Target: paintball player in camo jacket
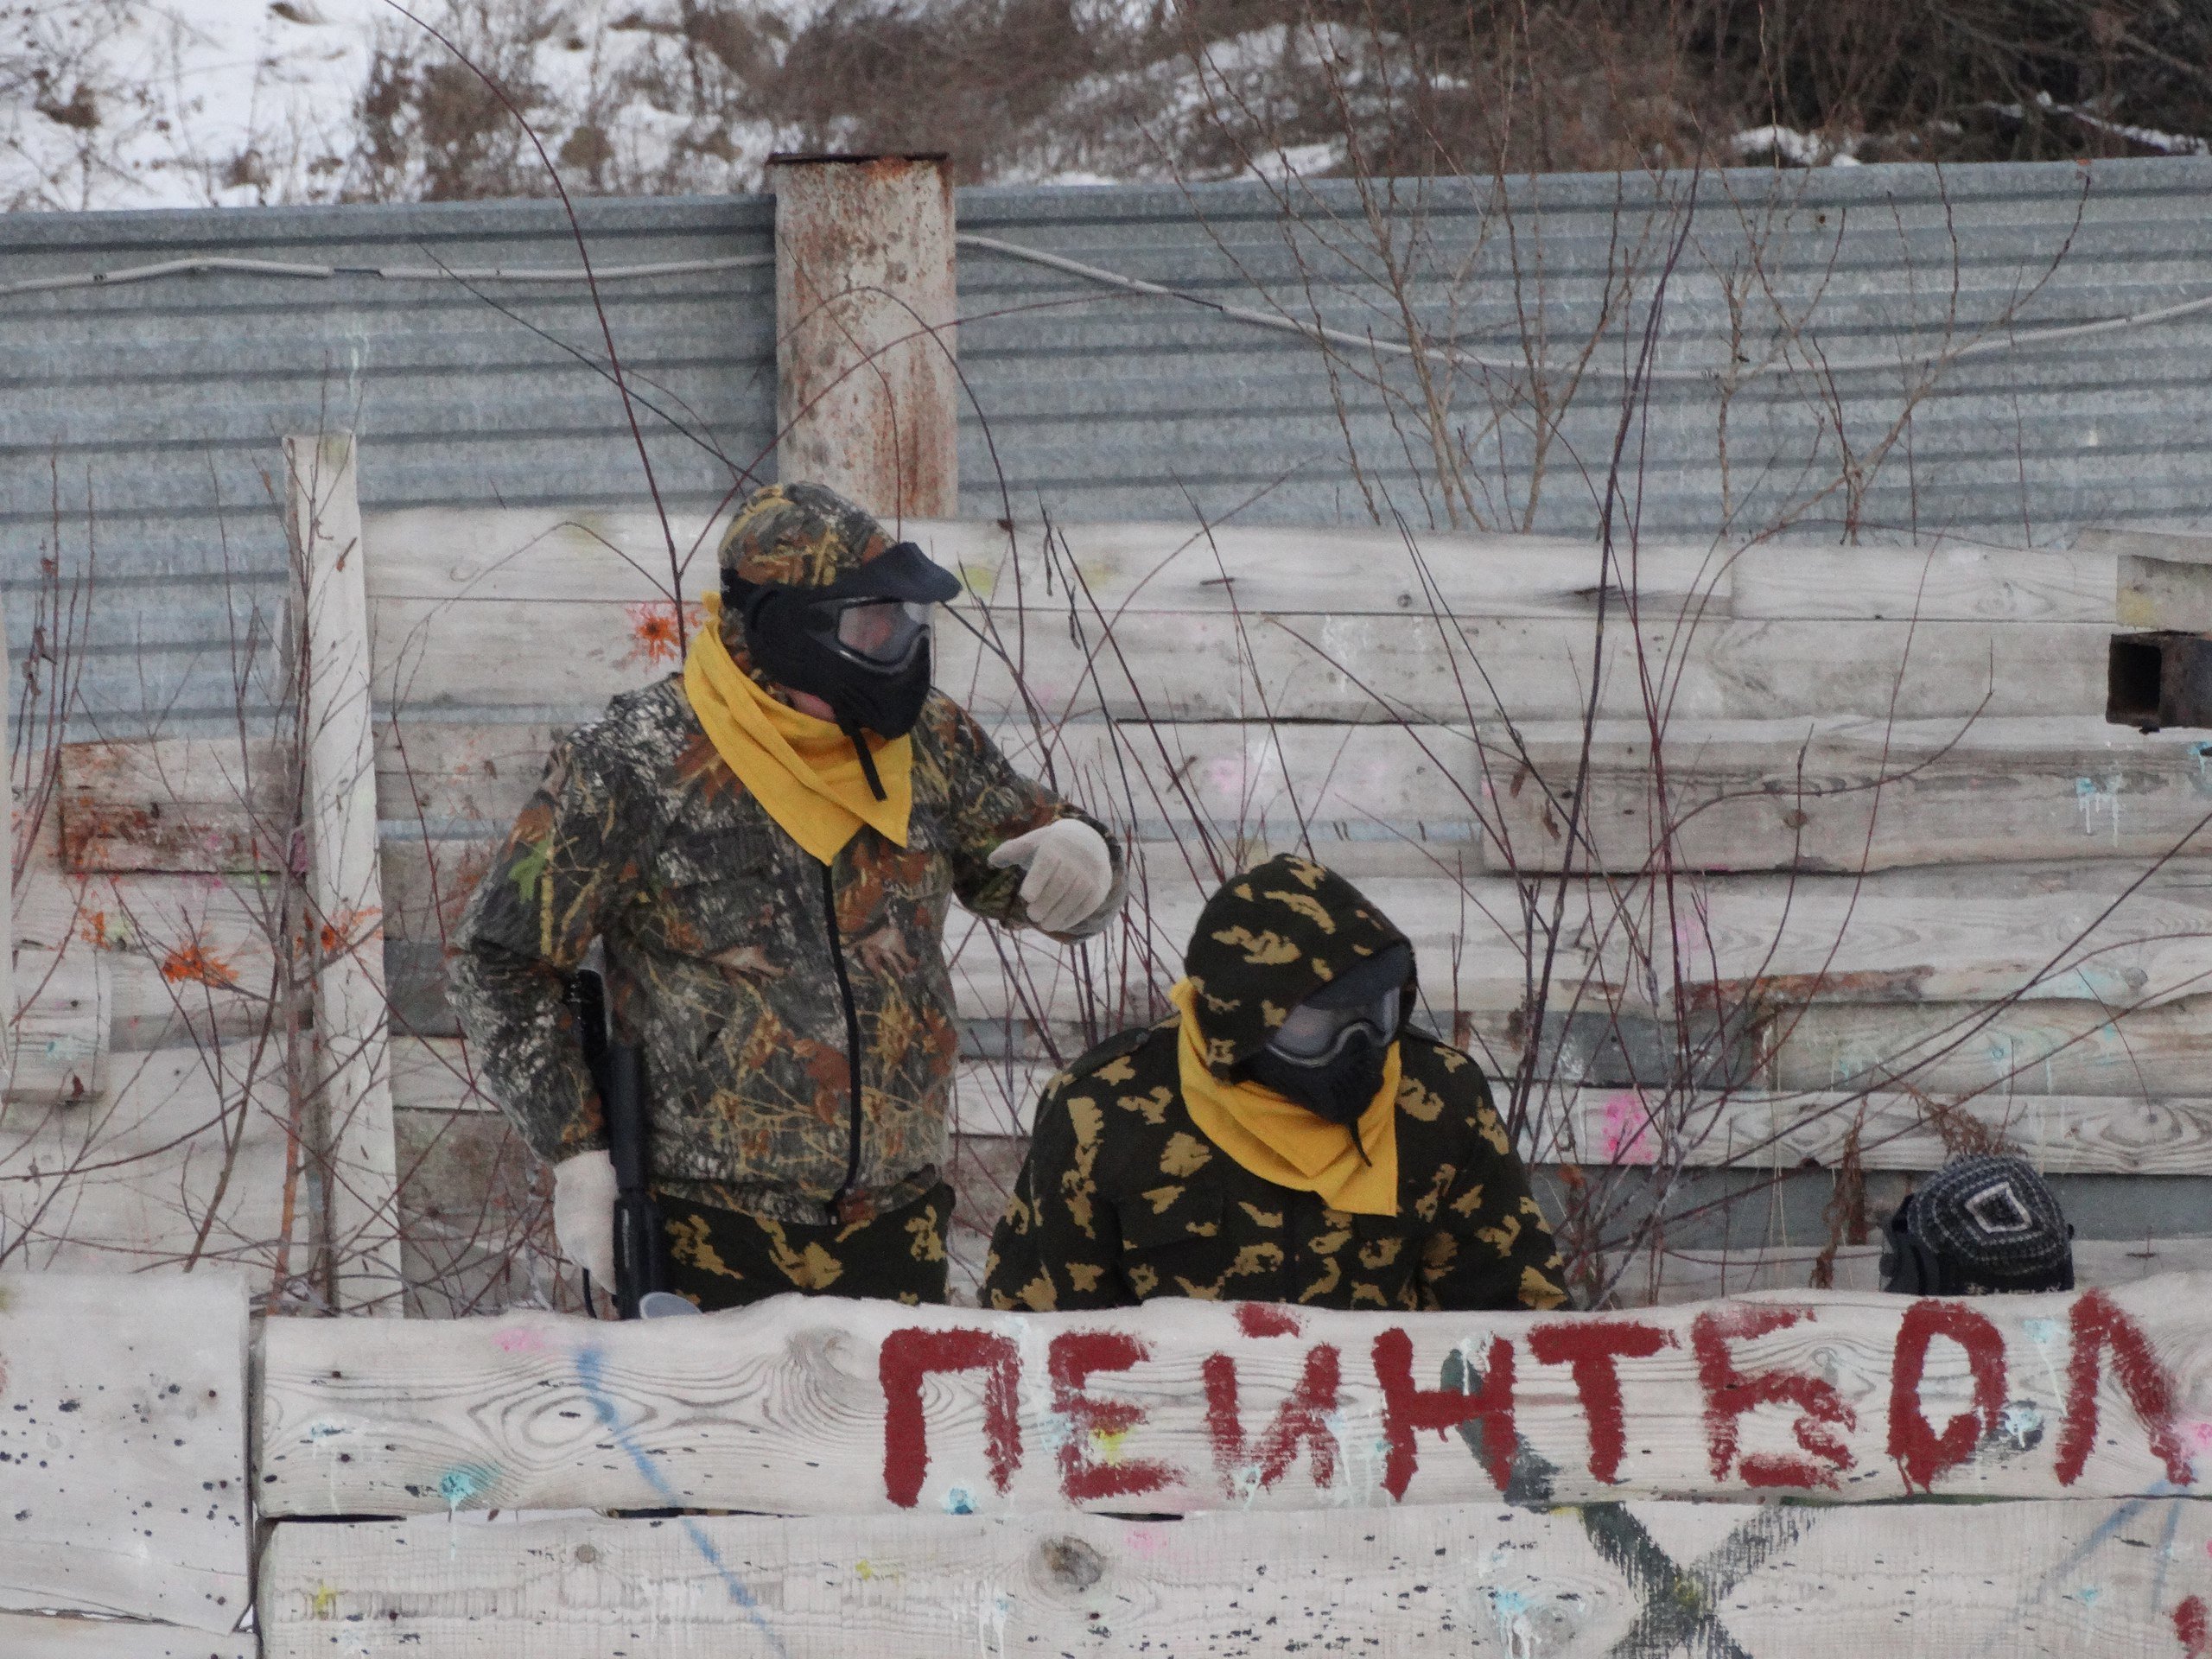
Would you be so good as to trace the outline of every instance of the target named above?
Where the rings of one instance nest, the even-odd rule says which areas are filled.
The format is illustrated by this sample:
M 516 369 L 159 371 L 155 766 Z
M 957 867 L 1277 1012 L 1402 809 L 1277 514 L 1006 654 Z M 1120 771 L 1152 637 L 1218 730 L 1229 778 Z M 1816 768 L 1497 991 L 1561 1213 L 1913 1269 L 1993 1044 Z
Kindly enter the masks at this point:
M 741 505 L 720 548 L 722 586 L 679 674 L 613 700 L 606 716 L 554 747 L 542 783 L 469 900 L 450 967 L 453 996 L 488 1086 L 537 1154 L 556 1164 L 555 1229 L 566 1254 L 611 1285 L 615 1183 L 597 1098 L 563 990 L 595 937 L 603 941 L 615 1033 L 645 1052 L 651 1182 L 669 1238 L 668 1287 L 710 1310 L 790 1290 L 922 1301 L 944 1300 L 952 1191 L 940 1177 L 957 1033 L 942 935 L 952 898 L 982 917 L 1075 940 L 1105 925 L 1124 895 L 1122 855 L 1103 828 L 1012 768 L 967 712 L 930 687 L 929 607 L 957 595 L 958 581 L 833 491 L 799 483 L 759 489 Z
M 1566 1303 L 1554 1245 L 1478 1066 L 1470 1057 L 1407 1023 L 1417 994 L 1410 942 L 1350 883 L 1311 861 L 1283 855 L 1230 880 L 1204 907 L 1189 947 L 1173 1018 L 1102 1043 L 1049 1083 L 1037 1109 L 1032 1147 L 992 1242 L 984 1300 L 996 1309 L 1092 1309 L 1176 1296 L 1406 1311 L 1557 1307 Z

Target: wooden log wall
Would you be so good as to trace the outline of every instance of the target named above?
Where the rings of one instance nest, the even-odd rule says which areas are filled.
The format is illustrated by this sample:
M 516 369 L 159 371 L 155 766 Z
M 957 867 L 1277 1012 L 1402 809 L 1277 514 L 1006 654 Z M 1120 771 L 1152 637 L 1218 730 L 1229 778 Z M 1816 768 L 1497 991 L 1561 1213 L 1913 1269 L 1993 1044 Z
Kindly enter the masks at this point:
M 232 1635 L 246 1623 L 251 1592 L 251 1539 L 247 1463 L 248 1328 L 245 1288 L 240 1279 L 206 1272 L 167 1283 L 121 1275 L 0 1273 L 0 1652 L 36 1659 L 61 1655 L 249 1659 L 255 1640 Z
M 2134 733 L 2102 723 L 2105 641 L 2145 585 L 2141 550 L 1642 547 L 1630 576 L 1582 543 L 1357 532 L 909 523 L 907 531 L 966 575 L 972 595 L 941 636 L 938 683 L 969 703 L 1021 766 L 1052 775 L 1132 837 L 1145 898 L 1115 959 L 1120 1008 L 1141 1013 L 1179 957 L 1213 866 L 1300 842 L 1359 882 L 1416 937 L 1434 1019 L 1497 1060 L 1517 1054 L 1531 949 L 1516 875 L 1595 862 L 1608 880 L 1571 884 L 1553 969 L 1555 1077 L 1528 1150 L 1549 1162 L 1651 1162 L 1656 1112 L 1689 1136 L 1688 1163 L 1779 1169 L 1854 1156 L 1868 1170 L 1924 1171 L 1975 1130 L 2017 1144 L 2051 1173 L 2207 1174 L 2212 1113 L 2198 1052 L 2212 1003 L 2212 899 L 2194 839 L 2212 804 L 2201 734 Z M 482 1106 L 435 986 L 436 947 L 486 848 L 528 797 L 550 741 L 615 693 L 677 665 L 667 550 L 645 517 L 537 512 L 388 514 L 367 527 L 384 723 L 378 761 L 392 928 L 415 971 L 413 1052 L 395 1060 L 401 1112 Z M 955 987 L 972 1037 L 959 1100 L 971 1266 L 1049 1054 L 1078 1049 L 1099 1003 L 1054 946 L 955 925 Z M 1698 1099 L 1662 1092 L 1635 1055 L 1591 1058 L 1718 1003 L 1773 1015 L 1716 1064 Z M 2164 596 L 2212 589 L 2205 548 L 2161 546 Z M 674 527 L 689 596 L 712 577 L 709 526 Z M 1660 820 L 1688 892 L 1667 910 L 1647 879 Z M 1599 707 L 1580 804 L 1569 800 L 1585 740 L 1576 712 L 1594 682 Z M 2141 1259 L 2084 1240 L 2084 1270 L 2139 1277 Z M 1713 1282 L 1707 1263 L 1682 1255 L 1675 1298 Z M 1759 1281 L 1820 1255 L 1789 1238 Z M 1639 954 L 1656 937 L 1675 948 L 1662 984 Z M 1655 788 L 1655 709 L 1669 794 Z M 1601 599 L 1608 651 L 1592 656 Z
M 205 1271 L 188 1277 L 0 1274 L 0 1651 L 29 1657 L 288 1659 L 308 1655 L 760 1656 L 1255 1653 L 1340 1648 L 1378 1654 L 1891 1656 L 2169 1654 L 2191 1659 L 2212 1601 L 2212 1274 L 2177 1275 L 2112 1292 L 1955 1301 L 1799 1292 L 1624 1314 L 1363 1314 L 1173 1300 L 1110 1313 L 1033 1316 L 791 1297 L 703 1319 L 618 1325 L 538 1312 L 455 1323 L 246 1318 L 245 1282 Z
M 2212 1280 L 2197 1274 L 2114 1292 L 1965 1302 L 1805 1293 L 1634 1315 L 1368 1315 L 1173 1301 L 1107 1315 L 1014 1316 L 791 1297 L 708 1319 L 618 1325 L 523 1313 L 458 1327 L 276 1320 L 265 1332 L 255 1488 L 276 1526 L 261 1562 L 257 1609 L 267 1655 L 497 1652 L 522 1638 L 550 1659 L 601 1654 L 1262 1653 L 1338 1648 L 1387 1654 L 2171 1654 L 2187 1659 L 2212 1593 L 2212 1510 L 2196 1495 L 2212 1475 Z M 463 1524 L 529 1509 L 567 1515 Z M 657 1520 L 576 1513 L 639 1509 Z
M 1599 867 L 1567 887 L 1526 1151 L 1545 1163 L 1923 1171 L 1980 1139 L 2015 1144 L 2053 1174 L 2211 1174 L 2212 863 L 2197 852 L 2212 788 L 2200 734 L 2139 734 L 2101 721 L 2105 640 L 2112 629 L 2212 601 L 2212 565 L 2188 538 L 2088 538 L 2075 550 L 1642 547 L 1630 577 L 1580 543 L 1122 524 L 1043 530 L 910 520 L 908 531 L 966 575 L 972 594 L 942 633 L 938 681 L 976 711 L 1021 766 L 1050 773 L 1128 835 L 1142 880 L 1103 1002 L 1049 944 L 956 925 L 955 985 L 970 1033 L 958 1096 L 963 1262 L 971 1273 L 1052 1055 L 1151 1003 L 1221 862 L 1302 843 L 1365 887 L 1417 938 L 1433 1020 L 1504 1069 L 1521 1048 L 1531 946 L 1516 876 Z M 651 515 L 487 512 L 376 514 L 365 525 L 403 1265 L 417 1311 L 476 1310 L 551 1290 L 537 1169 L 482 1096 L 442 995 L 442 942 L 486 852 L 531 790 L 551 740 L 677 662 L 667 551 Z M 54 1140 L 56 1093 L 107 1097 L 105 1049 L 168 1054 L 154 1073 L 190 1081 L 175 1047 L 195 1014 L 250 1031 L 273 937 L 251 894 L 284 855 L 268 834 L 277 757 L 235 745 L 175 742 L 72 750 L 55 827 L 62 871 L 18 907 L 26 951 L 59 944 L 56 995 L 31 1007 L 66 1028 L 35 1126 L 11 1101 L 17 1167 Z M 252 1128 L 221 1161 L 225 1236 L 283 1240 L 283 1123 L 219 1077 L 143 1132 L 199 1167 L 195 1138 L 153 1138 L 192 1111 Z M 1798 1234 L 1735 1253 L 1734 1273 L 1696 1247 L 1669 1251 L 1650 1290 L 1662 1300 L 1822 1271 L 1872 1274 L 1867 1249 Z M 2212 1250 L 2195 1238 L 2084 1238 L 2084 1282 L 2126 1282 Z M 110 1243 L 175 1259 L 194 1238 L 135 1215 L 113 1224 Z M 1675 1032 L 1732 1009 L 1689 1078 L 1665 1074 Z M 677 522 L 687 597 L 712 575 L 707 525 Z M 1574 709 L 1599 686 L 1586 786 L 1570 800 L 1585 742 Z M 1672 889 L 1646 877 L 1662 822 L 1671 826 Z M 56 1262 L 79 1246 L 49 1227 Z

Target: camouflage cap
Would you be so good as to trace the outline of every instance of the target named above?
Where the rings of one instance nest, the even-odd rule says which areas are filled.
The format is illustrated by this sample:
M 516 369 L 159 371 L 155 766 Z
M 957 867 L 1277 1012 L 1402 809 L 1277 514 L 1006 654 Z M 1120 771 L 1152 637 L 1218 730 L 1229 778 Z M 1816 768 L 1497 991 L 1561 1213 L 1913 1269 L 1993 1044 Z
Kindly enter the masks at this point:
M 1211 1070 L 1227 1079 L 1237 1065 L 1263 1047 L 1293 1007 L 1357 964 L 1409 940 L 1349 881 L 1315 862 L 1293 855 L 1279 855 L 1231 880 L 1206 901 L 1186 953 L 1185 971 L 1198 990 L 1197 1007 Z
M 721 569 L 748 582 L 797 587 L 827 587 L 881 554 L 893 543 L 874 516 L 825 486 L 805 483 L 779 484 L 758 488 L 742 503 L 721 543 L 718 554 Z

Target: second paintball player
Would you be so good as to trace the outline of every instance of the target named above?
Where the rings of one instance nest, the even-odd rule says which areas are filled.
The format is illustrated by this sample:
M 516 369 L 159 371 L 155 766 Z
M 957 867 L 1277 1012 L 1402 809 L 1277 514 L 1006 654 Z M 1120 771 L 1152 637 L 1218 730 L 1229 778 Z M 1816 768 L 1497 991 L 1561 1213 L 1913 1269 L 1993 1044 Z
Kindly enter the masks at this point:
M 1390 1310 L 1553 1308 L 1565 1302 L 1554 1244 L 1478 1065 L 1466 1055 L 1408 1024 L 1416 988 L 1410 942 L 1351 884 L 1314 862 L 1286 855 L 1229 881 L 1204 907 L 1189 947 L 1172 1020 L 1108 1040 L 1051 1081 L 1038 1106 L 1032 1146 L 994 1240 L 984 1286 L 988 1306 L 1040 1311 L 1100 1308 L 1173 1295 Z
M 931 688 L 930 607 L 957 594 L 957 580 L 829 489 L 798 483 L 761 488 L 743 503 L 720 548 L 721 582 L 681 673 L 613 700 L 606 717 L 555 746 L 541 784 L 467 906 L 450 972 L 454 998 L 488 1087 L 538 1155 L 555 1163 L 554 1224 L 563 1250 L 600 1281 L 612 1284 L 614 1184 L 602 1115 L 563 988 L 595 937 L 603 941 L 613 1027 L 644 1052 L 651 1180 L 668 1236 L 668 1287 L 709 1310 L 791 1290 L 922 1301 L 944 1300 L 952 1192 L 941 1176 L 957 1032 L 942 937 L 951 899 L 986 918 L 1077 939 L 1106 925 L 1124 892 L 1121 855 L 1101 827 L 1013 769 L 967 713 Z

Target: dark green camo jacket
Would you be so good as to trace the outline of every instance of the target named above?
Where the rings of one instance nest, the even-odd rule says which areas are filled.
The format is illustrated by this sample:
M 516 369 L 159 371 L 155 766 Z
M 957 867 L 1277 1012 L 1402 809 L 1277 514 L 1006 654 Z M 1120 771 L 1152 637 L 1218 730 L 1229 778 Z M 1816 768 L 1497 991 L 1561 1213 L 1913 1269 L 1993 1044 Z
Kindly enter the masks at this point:
M 947 1105 L 957 1044 L 953 995 L 941 939 L 952 899 L 988 919 L 1022 925 L 1021 869 L 991 869 L 987 855 L 1004 841 L 1075 812 L 1046 788 L 1019 775 L 963 709 L 933 692 L 914 731 L 911 838 L 904 849 L 864 825 L 826 870 L 775 823 L 714 750 L 675 676 L 613 701 L 606 717 L 556 746 L 539 787 L 473 894 L 458 931 L 449 985 L 486 1084 L 539 1156 L 553 1160 L 605 1144 L 601 1116 L 562 990 L 595 935 L 606 940 L 609 996 L 618 1031 L 645 1046 L 655 1183 L 691 1199 L 788 1221 L 817 1223 L 846 1182 L 851 1150 L 848 1033 L 828 912 L 858 1014 L 862 1110 L 854 1192 L 874 1211 L 919 1197 L 945 1160 Z M 1116 887 L 1101 921 L 1122 895 L 1122 855 L 1115 847 Z
M 1400 1198 L 1395 1216 L 1352 1215 L 1251 1173 L 1205 1138 L 1182 1101 L 1176 1020 L 1103 1043 L 1049 1083 L 1037 1109 L 1032 1146 L 992 1242 L 984 1300 L 997 1309 L 1068 1310 L 1123 1306 L 1164 1295 L 1388 1310 L 1552 1308 L 1564 1304 L 1560 1258 L 1478 1066 L 1469 1056 L 1410 1027 L 1400 1037 L 1401 1080 L 1395 1106 Z M 1230 1077 L 1294 1005 L 1356 962 L 1405 939 L 1351 884 L 1314 862 L 1282 855 L 1230 881 L 1204 908 L 1187 957 L 1211 1070 Z

